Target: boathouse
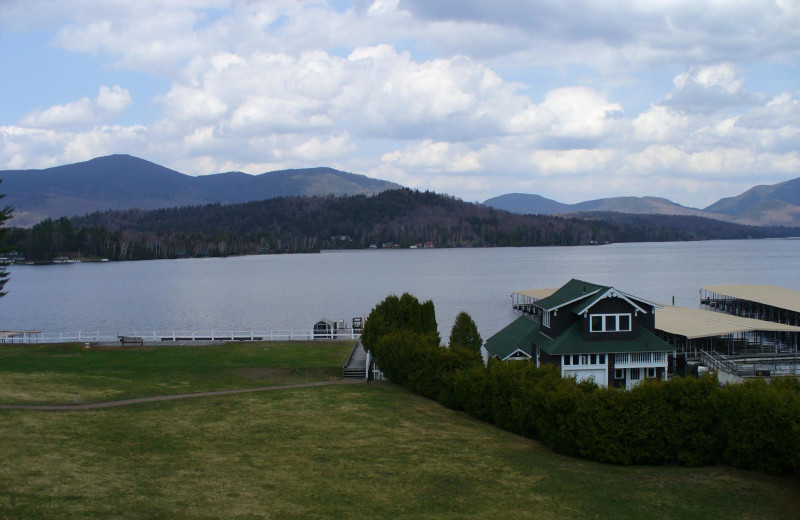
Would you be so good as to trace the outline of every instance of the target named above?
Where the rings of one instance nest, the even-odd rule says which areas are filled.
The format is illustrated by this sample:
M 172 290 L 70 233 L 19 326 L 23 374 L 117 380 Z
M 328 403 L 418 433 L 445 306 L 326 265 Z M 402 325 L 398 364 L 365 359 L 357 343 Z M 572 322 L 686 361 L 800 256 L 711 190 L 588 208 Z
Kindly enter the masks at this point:
M 726 285 L 701 288 L 701 303 L 704 309 L 670 306 L 656 306 L 655 311 L 655 334 L 674 348 L 676 362 L 670 364 L 670 371 L 682 374 L 690 372 L 691 366 L 705 367 L 717 372 L 720 381 L 733 382 L 749 377 L 800 376 L 800 326 L 794 325 L 798 317 L 791 313 L 800 311 L 800 292 L 772 286 Z M 512 292 L 512 305 L 514 309 L 535 315 L 541 310 L 535 306 L 538 301 L 552 295 L 557 289 L 542 288 Z
M 337 324 L 330 320 L 324 318 L 314 324 L 313 331 L 313 335 L 314 339 L 334 339 L 336 336 L 337 328 Z
M 530 360 L 538 365 L 551 364 L 559 366 L 563 377 L 574 377 L 578 380 L 593 379 L 598 385 L 631 388 L 645 378 L 667 378 L 669 354 L 674 354 L 674 348 L 655 334 L 655 311 L 659 305 L 610 287 L 573 279 L 547 296 L 545 291 L 525 295 L 530 298 L 522 302 L 533 316 L 522 316 L 487 340 L 483 348 L 484 355 L 505 361 L 518 360 Z

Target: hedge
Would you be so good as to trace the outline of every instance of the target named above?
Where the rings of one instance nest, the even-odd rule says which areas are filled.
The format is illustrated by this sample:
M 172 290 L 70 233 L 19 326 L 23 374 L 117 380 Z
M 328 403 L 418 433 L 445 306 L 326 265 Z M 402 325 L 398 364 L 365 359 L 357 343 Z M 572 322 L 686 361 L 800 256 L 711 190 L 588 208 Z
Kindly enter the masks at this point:
M 714 376 L 675 378 L 668 381 L 646 380 L 630 390 L 600 387 L 591 382 L 578 382 L 570 378 L 562 378 L 557 367 L 549 365 L 540 367 L 528 362 L 501 362 L 493 359 L 485 366 L 479 355 L 466 348 L 446 348 L 439 345 L 438 333 L 405 331 L 400 328 L 374 339 L 372 350 L 381 369 L 389 379 L 453 409 L 460 410 L 509 431 L 538 440 L 558 453 L 621 465 L 673 465 L 698 466 L 722 463 L 739 468 L 784 474 L 800 474 L 800 380 L 779 378 L 771 383 L 757 380 L 721 387 Z
M 381 338 L 376 355 L 379 364 L 388 378 L 420 394 L 512 432 L 538 440 L 557 452 L 607 463 L 627 465 L 673 465 L 700 466 L 720 463 L 772 473 L 800 473 L 800 381 L 780 379 L 769 384 L 758 380 L 720 387 L 715 377 L 686 378 L 676 377 L 668 381 L 646 380 L 631 390 L 598 387 L 594 384 L 561 377 L 557 368 L 552 366 L 537 367 L 531 363 L 490 361 L 487 367 L 469 349 L 440 347 L 427 335 L 396 332 Z

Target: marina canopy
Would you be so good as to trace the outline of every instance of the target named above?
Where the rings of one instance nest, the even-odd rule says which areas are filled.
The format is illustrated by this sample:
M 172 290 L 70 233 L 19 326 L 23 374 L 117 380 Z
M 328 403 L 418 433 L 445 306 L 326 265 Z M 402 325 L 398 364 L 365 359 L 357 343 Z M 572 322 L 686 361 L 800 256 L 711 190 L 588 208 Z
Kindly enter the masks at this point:
M 745 318 L 719 312 L 683 307 L 666 306 L 655 310 L 655 328 L 659 330 L 691 339 L 726 335 L 745 332 L 800 332 L 800 327 L 749 318 Z
M 727 285 L 721 285 L 701 287 L 701 290 L 717 294 L 721 296 L 754 302 L 778 308 L 796 312 L 800 312 L 800 291 L 785 288 L 776 286 L 740 284 L 731 284 Z
M 537 300 L 549 297 L 559 289 L 557 288 L 540 288 L 538 289 L 532 289 L 516 291 L 512 292 L 512 295 L 519 295 L 523 296 Z

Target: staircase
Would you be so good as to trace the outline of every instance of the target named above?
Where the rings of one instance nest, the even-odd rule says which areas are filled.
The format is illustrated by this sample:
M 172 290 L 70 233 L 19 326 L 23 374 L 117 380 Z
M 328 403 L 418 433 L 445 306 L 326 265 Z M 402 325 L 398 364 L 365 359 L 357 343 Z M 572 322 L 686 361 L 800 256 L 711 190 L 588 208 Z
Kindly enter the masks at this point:
M 367 354 L 363 346 L 360 341 L 357 341 L 353 348 L 347 361 L 343 368 L 343 374 L 345 378 L 353 378 L 366 379 L 366 372 Z

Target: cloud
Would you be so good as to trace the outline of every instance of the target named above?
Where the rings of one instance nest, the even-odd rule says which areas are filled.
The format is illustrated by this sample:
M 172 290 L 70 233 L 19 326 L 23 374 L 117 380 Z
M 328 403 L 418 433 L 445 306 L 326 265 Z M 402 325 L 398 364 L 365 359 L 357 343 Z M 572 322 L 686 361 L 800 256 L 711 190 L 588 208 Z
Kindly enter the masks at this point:
M 84 97 L 79 100 L 62 105 L 55 105 L 43 110 L 36 110 L 22 117 L 19 124 L 28 127 L 55 128 L 84 126 L 90 125 L 117 115 L 125 111 L 134 102 L 128 90 L 118 86 L 109 87 L 100 85 L 98 96 L 94 99 Z
M 110 153 L 131 153 L 195 175 L 235 169 L 255 174 L 274 169 L 326 165 L 385 178 L 413 187 L 443 190 L 473 201 L 506 192 L 526 191 L 573 202 L 588 196 L 656 194 L 687 203 L 719 195 L 708 189 L 712 182 L 730 189 L 748 182 L 775 182 L 796 174 L 800 122 L 796 70 L 800 32 L 800 7 L 792 2 L 679 1 L 577 2 L 502 0 L 488 4 L 482 1 L 357 0 L 351 4 L 312 0 L 164 0 L 157 2 L 82 0 L 11 0 L 0 3 L 0 28 L 46 31 L 52 43 L 96 65 L 85 77 L 135 70 L 122 86 L 104 86 L 75 101 L 38 110 L 26 100 L 27 114 L 0 130 L 0 165 L 7 167 L 43 167 Z M 767 68 L 785 74 L 781 87 L 757 75 Z M 114 117 L 124 113 L 129 126 L 114 125 Z M 132 83 L 153 80 L 145 89 Z M 103 78 L 106 85 L 122 82 Z
M 757 101 L 756 96 L 743 90 L 744 78 L 736 76 L 733 65 L 726 63 L 711 66 L 695 67 L 674 77 L 673 81 L 675 88 L 667 97 L 663 105 L 685 112 L 707 113 L 729 107 L 740 105 L 752 105 Z
M 498 28 L 508 33 L 524 35 L 524 48 L 516 38 L 516 46 L 504 49 L 507 54 L 521 53 L 538 63 L 556 64 L 568 62 L 606 69 L 632 65 L 701 64 L 734 60 L 752 61 L 774 56 L 797 57 L 797 42 L 800 37 L 800 8 L 795 2 L 762 0 L 748 2 L 703 0 L 693 1 L 658 1 L 643 0 L 611 3 L 598 0 L 579 0 L 571 2 L 544 0 L 534 3 L 524 0 L 510 0 L 487 3 L 481 0 L 403 0 L 397 8 L 409 12 L 423 23 L 430 26 L 426 32 L 431 46 L 439 44 L 436 28 L 452 24 L 467 28 L 481 26 L 487 29 Z M 467 29 L 459 44 L 447 38 L 443 44 L 449 47 L 472 48 L 475 34 Z
M 110 125 L 103 125 L 84 131 L 74 131 L 33 128 L 17 126 L 0 126 L 0 168 L 17 169 L 44 168 L 88 160 L 94 157 L 127 151 L 147 150 L 147 129 L 139 125 L 126 126 Z

